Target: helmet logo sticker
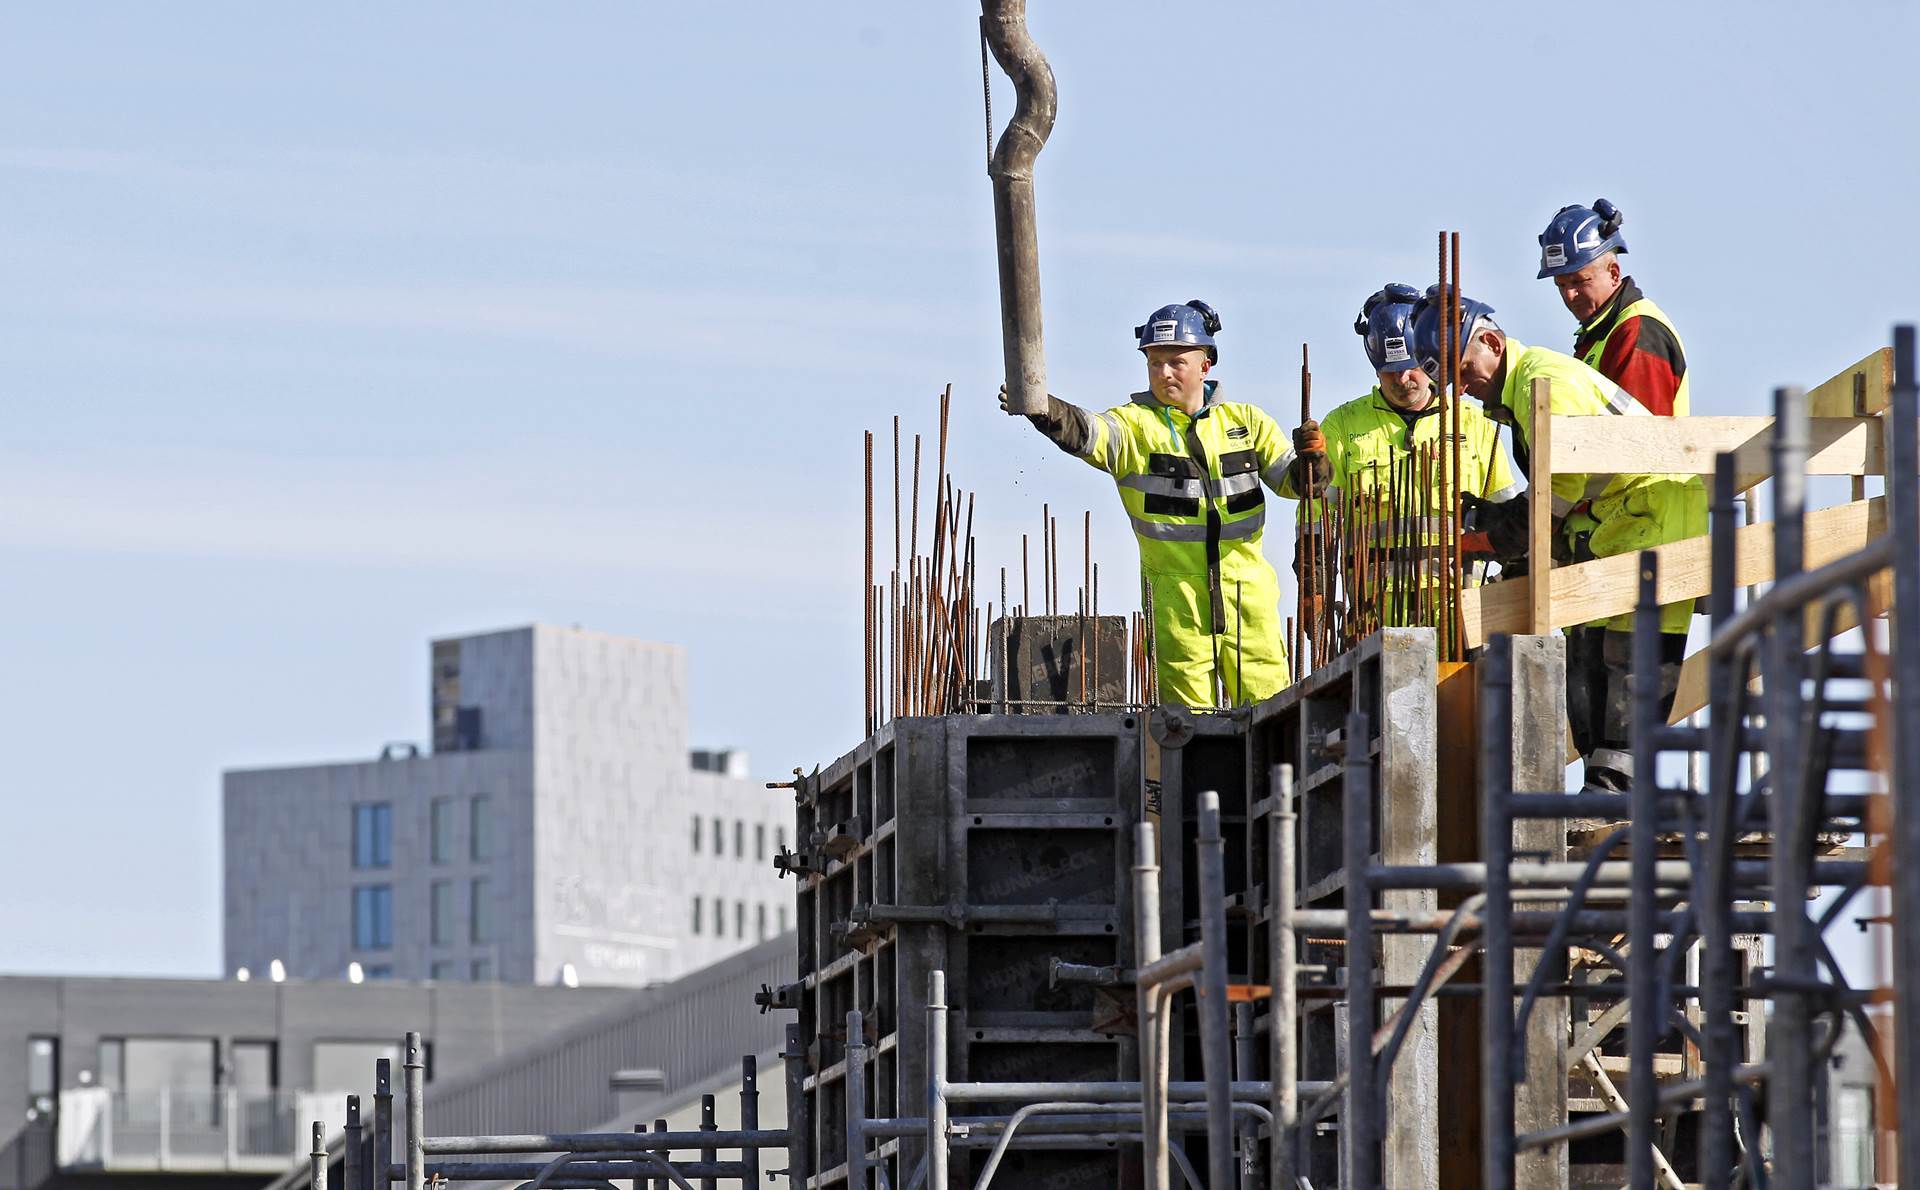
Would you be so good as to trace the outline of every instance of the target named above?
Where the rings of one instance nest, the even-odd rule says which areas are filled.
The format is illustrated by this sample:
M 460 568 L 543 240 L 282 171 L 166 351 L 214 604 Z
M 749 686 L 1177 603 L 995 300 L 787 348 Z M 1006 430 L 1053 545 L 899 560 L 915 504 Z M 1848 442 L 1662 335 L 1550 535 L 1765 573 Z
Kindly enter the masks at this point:
M 1388 337 L 1383 340 L 1384 358 L 1387 363 L 1406 362 L 1411 358 L 1404 337 Z
M 1153 343 L 1165 343 L 1177 341 L 1178 323 L 1174 320 L 1155 321 L 1151 327 Z
M 1563 244 L 1549 244 L 1544 246 L 1544 263 L 1550 267 L 1559 267 L 1565 265 L 1567 258 L 1566 249 Z

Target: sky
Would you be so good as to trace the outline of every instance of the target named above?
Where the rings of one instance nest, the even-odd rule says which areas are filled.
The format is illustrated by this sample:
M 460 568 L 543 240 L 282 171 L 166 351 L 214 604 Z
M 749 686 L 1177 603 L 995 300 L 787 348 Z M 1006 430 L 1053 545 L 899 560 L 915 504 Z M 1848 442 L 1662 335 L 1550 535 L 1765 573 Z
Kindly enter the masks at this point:
M 0 899 L 0 972 L 215 974 L 220 970 L 219 784 L 222 768 L 372 757 L 386 741 L 426 739 L 428 638 L 543 620 L 674 642 L 688 649 L 695 744 L 745 746 L 760 777 L 829 760 L 855 744 L 861 719 L 861 431 L 878 430 L 885 469 L 892 418 L 930 434 L 939 391 L 953 385 L 952 472 L 978 499 L 983 572 L 1012 561 L 1045 500 L 1074 521 L 1089 508 L 1108 592 L 1126 589 L 1134 551 L 1110 483 L 997 412 L 999 326 L 975 7 L 962 3 L 274 6 L 182 2 L 9 5 L 0 21 L 0 780 L 7 877 Z M 1567 348 L 1572 322 L 1535 271 L 1537 233 L 1560 205 L 1609 197 L 1625 210 L 1630 270 L 1686 338 L 1696 413 L 1766 413 L 1773 385 L 1823 381 L 1918 316 L 1913 195 L 1920 192 L 1920 96 L 1910 82 L 1920 19 L 1905 3 L 1544 6 L 1035 3 L 1030 23 L 1058 78 L 1060 116 L 1035 173 L 1051 389 L 1100 408 L 1143 386 L 1129 331 L 1154 306 L 1199 296 L 1223 314 L 1219 381 L 1293 424 L 1300 344 L 1312 347 L 1318 413 L 1372 382 L 1351 323 L 1362 299 L 1389 280 L 1431 281 L 1437 230 L 1462 232 L 1465 283 L 1520 341 Z M 996 123 L 1014 98 L 996 71 Z

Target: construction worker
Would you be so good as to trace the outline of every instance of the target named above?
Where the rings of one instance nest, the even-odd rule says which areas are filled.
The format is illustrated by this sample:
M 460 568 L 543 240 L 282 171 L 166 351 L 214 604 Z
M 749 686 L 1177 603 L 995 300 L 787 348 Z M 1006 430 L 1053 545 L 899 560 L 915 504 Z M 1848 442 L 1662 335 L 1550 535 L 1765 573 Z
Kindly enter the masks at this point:
M 1686 357 L 1681 340 L 1667 315 L 1643 295 L 1631 276 L 1623 276 L 1618 257 L 1628 250 L 1620 231 L 1624 214 L 1607 199 L 1596 199 L 1592 206 L 1562 206 L 1538 238 L 1541 251 L 1538 279 L 1551 279 L 1562 302 L 1579 323 L 1573 354 L 1628 392 L 1655 416 L 1688 416 L 1690 404 Z M 1602 731 L 1611 689 L 1609 674 L 1625 670 L 1630 656 L 1631 614 L 1567 629 L 1569 715 L 1577 741 Z M 1671 711 L 1695 601 L 1688 600 L 1662 606 L 1661 711 Z M 1598 523 L 1587 508 L 1576 507 L 1566 523 L 1571 559 L 1580 562 L 1601 554 L 1589 546 Z M 1706 501 L 1704 486 L 1696 483 L 1689 498 L 1698 501 L 1697 518 L 1704 527 Z
M 1464 297 L 1454 342 L 1461 345 L 1460 367 L 1465 389 L 1487 406 L 1489 417 L 1513 426 L 1515 456 L 1525 468 L 1533 435 L 1530 392 L 1533 379 L 1546 377 L 1550 383 L 1550 412 L 1556 415 L 1651 416 L 1644 404 L 1583 362 L 1544 348 L 1528 347 L 1508 337 L 1492 319 L 1493 307 Z M 1565 521 L 1578 507 L 1587 509 L 1596 523 L 1585 546 L 1597 557 L 1620 555 L 1706 533 L 1705 510 L 1699 479 L 1652 474 L 1554 474 L 1551 495 L 1557 554 L 1570 561 Z M 1605 634 L 1604 699 L 1588 724 L 1573 723 L 1576 746 L 1586 761 L 1586 785 L 1594 789 L 1625 790 L 1630 779 L 1630 636 L 1609 626 Z M 1424 369 L 1437 378 L 1445 336 L 1438 286 L 1430 288 L 1414 313 L 1414 350 Z M 1468 498 L 1469 512 L 1484 523 L 1524 516 L 1524 502 L 1487 506 Z M 1569 666 L 1570 688 L 1576 676 Z
M 1146 361 L 1149 388 L 1124 404 L 1096 414 L 1049 395 L 1047 412 L 1028 419 L 1060 448 L 1114 477 L 1138 541 L 1145 596 L 1150 602 L 1160 700 L 1198 708 L 1250 704 L 1274 694 L 1290 682 L 1281 640 L 1278 581 L 1260 546 L 1266 511 L 1261 482 L 1277 489 L 1293 460 L 1284 435 L 1272 418 L 1253 405 L 1222 400 L 1220 382 L 1206 378 L 1218 359 L 1219 315 L 1199 300 L 1160 307 L 1134 333 Z
M 1368 297 L 1354 325 L 1379 382 L 1369 392 L 1334 409 L 1323 422 L 1307 419 L 1292 435 L 1296 458 L 1279 490 L 1281 495 L 1319 497 L 1327 490 L 1369 493 L 1381 509 L 1379 541 L 1413 549 L 1412 563 L 1423 571 L 1412 587 L 1434 586 L 1439 576 L 1432 572 L 1449 527 L 1438 467 L 1432 470 L 1430 486 L 1415 486 L 1418 456 L 1450 446 L 1452 431 L 1436 386 L 1413 355 L 1411 322 L 1421 292 L 1412 286 L 1395 282 Z M 1509 501 L 1517 491 L 1504 453 L 1499 448 L 1499 427 L 1474 404 L 1463 404 L 1459 415 L 1461 492 L 1493 504 Z M 1418 590 L 1376 592 L 1382 623 L 1388 626 L 1436 626 L 1439 602 L 1414 598 Z M 1317 595 L 1309 596 L 1308 617 L 1318 618 Z M 1399 483 L 1398 508 L 1390 501 L 1390 486 Z M 1511 558 L 1524 543 L 1521 537 L 1504 552 Z

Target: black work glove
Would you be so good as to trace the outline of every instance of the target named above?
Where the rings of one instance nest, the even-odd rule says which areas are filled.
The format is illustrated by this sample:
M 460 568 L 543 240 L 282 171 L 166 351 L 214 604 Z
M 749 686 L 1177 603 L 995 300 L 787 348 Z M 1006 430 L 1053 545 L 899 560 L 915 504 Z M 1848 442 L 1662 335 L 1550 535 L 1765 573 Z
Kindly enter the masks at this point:
M 1331 478 L 1331 466 L 1327 455 L 1324 436 L 1316 420 L 1308 419 L 1292 432 L 1295 457 L 1289 469 L 1289 478 L 1297 494 L 1306 497 L 1318 498 L 1323 496 Z
M 1087 435 L 1086 422 L 1077 407 L 1049 394 L 1047 400 L 1048 407 L 1046 413 L 1027 415 L 1029 421 L 1041 432 L 1067 453 L 1078 454 L 1085 447 Z M 999 405 L 1003 412 L 1013 413 L 1008 407 L 1009 397 L 1005 384 L 999 389 Z
M 1510 562 L 1525 558 L 1528 550 L 1528 505 L 1526 500 L 1514 499 L 1502 502 L 1494 502 L 1473 494 L 1463 493 L 1461 497 L 1466 530 L 1472 534 L 1483 535 L 1488 555 L 1507 569 Z

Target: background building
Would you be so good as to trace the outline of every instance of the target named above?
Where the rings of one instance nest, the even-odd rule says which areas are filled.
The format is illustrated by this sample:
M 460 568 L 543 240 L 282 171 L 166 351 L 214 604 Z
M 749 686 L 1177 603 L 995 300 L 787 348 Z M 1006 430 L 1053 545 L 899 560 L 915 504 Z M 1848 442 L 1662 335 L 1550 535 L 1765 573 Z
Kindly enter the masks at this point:
M 643 984 L 677 977 L 788 929 L 791 898 L 770 864 L 775 850 L 790 843 L 791 799 L 748 778 L 743 753 L 688 748 L 685 651 L 673 646 L 577 629 L 540 625 L 431 643 L 432 751 L 390 745 L 378 759 L 227 772 L 224 779 L 225 967 L 262 974 L 278 959 L 292 978 L 339 978 L 356 962 L 368 978 L 535 983 Z

